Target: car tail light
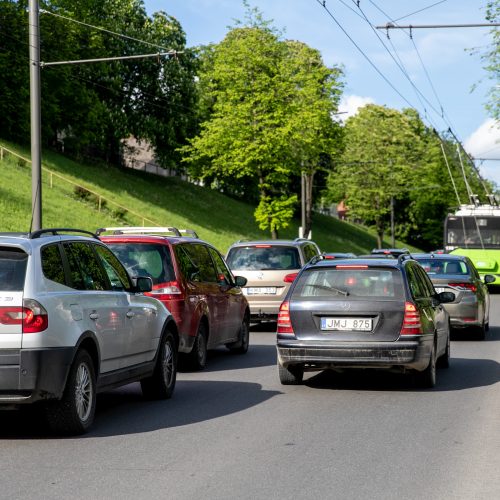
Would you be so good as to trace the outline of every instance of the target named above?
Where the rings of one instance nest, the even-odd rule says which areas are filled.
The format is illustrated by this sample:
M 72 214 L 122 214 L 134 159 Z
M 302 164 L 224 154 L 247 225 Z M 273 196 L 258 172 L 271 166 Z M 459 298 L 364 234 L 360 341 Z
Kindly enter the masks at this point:
M 279 311 L 277 323 L 277 334 L 287 334 L 294 335 L 294 331 L 291 322 L 289 311 L 289 302 L 286 301 L 281 304 Z
M 413 303 L 409 302 L 405 302 L 405 308 L 403 322 L 401 330 L 399 335 L 415 335 L 422 334 L 422 327 L 420 318 L 420 314 L 417 308 Z
M 46 310 L 37 301 L 30 299 L 25 299 L 23 302 L 23 306 L 8 306 L 0 307 L 0 324 L 9 325 L 21 325 L 22 329 L 22 333 L 37 333 L 46 330 L 48 326 L 48 315 Z
M 297 277 L 298 273 L 291 273 L 286 275 L 283 280 L 286 283 L 292 283 L 295 279 Z
M 340 264 L 336 266 L 336 269 L 367 269 L 368 267 L 368 265 L 355 265 L 349 264 L 351 265 L 346 264 L 344 265 Z
M 471 291 L 475 293 L 477 290 L 477 286 L 472 283 L 449 283 L 448 286 L 464 291 Z
M 183 294 L 179 287 L 179 283 L 176 281 L 172 281 L 170 282 L 153 285 L 152 291 L 147 294 L 161 301 L 172 300 L 178 300 L 183 298 Z

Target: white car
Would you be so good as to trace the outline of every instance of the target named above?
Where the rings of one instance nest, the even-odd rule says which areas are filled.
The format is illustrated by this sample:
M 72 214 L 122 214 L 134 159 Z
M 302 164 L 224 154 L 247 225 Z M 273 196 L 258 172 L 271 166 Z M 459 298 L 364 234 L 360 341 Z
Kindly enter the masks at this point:
M 42 401 L 50 426 L 59 433 L 76 434 L 85 432 L 93 422 L 97 392 L 121 385 L 140 380 L 144 396 L 151 398 L 170 398 L 176 383 L 178 336 L 176 324 L 171 314 L 161 302 L 143 294 L 153 288 L 149 277 L 131 278 L 124 267 L 106 245 L 85 231 L 62 229 L 43 229 L 32 233 L 0 233 L 0 410 Z

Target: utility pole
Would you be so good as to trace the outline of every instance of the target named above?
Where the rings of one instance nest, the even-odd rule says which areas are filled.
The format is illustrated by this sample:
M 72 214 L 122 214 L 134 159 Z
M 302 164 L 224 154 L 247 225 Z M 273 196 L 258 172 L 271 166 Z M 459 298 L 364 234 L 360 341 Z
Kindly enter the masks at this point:
M 39 0 L 29 0 L 28 6 L 29 10 L 29 53 L 30 75 L 30 116 L 31 138 L 32 185 L 32 219 L 30 231 L 34 231 L 42 228 L 42 219 L 41 204 L 42 194 L 41 171 L 41 95 L 40 72 L 40 43 L 39 20 Z
M 302 233 L 300 236 L 304 238 L 308 238 L 308 234 L 305 234 L 306 220 L 306 190 L 305 175 L 303 171 L 301 174 L 301 225 Z

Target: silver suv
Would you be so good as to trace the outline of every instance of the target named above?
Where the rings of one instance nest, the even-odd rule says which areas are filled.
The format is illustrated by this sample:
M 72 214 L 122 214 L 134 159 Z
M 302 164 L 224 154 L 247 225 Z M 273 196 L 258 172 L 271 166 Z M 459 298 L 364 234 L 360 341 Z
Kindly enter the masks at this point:
M 227 253 L 226 260 L 229 267 L 234 274 L 247 278 L 247 285 L 242 289 L 247 298 L 250 308 L 251 320 L 255 322 L 266 320 L 276 320 L 281 303 L 298 272 L 303 266 L 315 256 L 321 254 L 318 246 L 312 241 L 301 238 L 290 240 L 240 241 L 231 246 Z
M 85 432 L 93 422 L 96 402 L 96 392 L 140 380 L 143 393 L 147 398 L 170 398 L 176 383 L 178 335 L 175 322 L 166 307 L 159 301 L 143 294 L 153 289 L 150 277 L 131 278 L 115 255 L 90 232 L 70 229 L 44 229 L 30 233 L 0 233 L 0 409 L 41 401 L 49 424 L 57 433 L 76 434 Z

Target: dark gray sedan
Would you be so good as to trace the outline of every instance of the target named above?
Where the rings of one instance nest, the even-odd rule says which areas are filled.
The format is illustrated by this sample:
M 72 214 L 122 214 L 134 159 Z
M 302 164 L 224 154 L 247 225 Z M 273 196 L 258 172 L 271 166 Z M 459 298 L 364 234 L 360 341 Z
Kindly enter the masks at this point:
M 449 316 L 442 303 L 454 300 L 454 295 L 446 292 L 437 294 L 429 278 L 421 266 L 407 254 L 395 259 L 364 259 L 328 260 L 321 256 L 311 260 L 297 276 L 280 308 L 277 327 L 278 372 L 282 384 L 297 384 L 302 382 L 304 371 L 314 371 L 326 369 L 376 368 L 413 373 L 421 386 L 432 387 L 436 381 L 436 363 L 447 368 L 450 354 Z
M 489 326 L 489 309 L 490 299 L 487 284 L 495 280 L 495 276 L 485 275 L 483 282 L 471 260 L 465 256 L 450 254 L 413 254 L 412 257 L 420 263 L 429 276 L 437 292 L 447 291 L 454 294 L 454 300 L 444 306 L 449 313 L 452 328 L 459 329 L 469 329 L 475 332 L 478 338 L 484 339 Z

